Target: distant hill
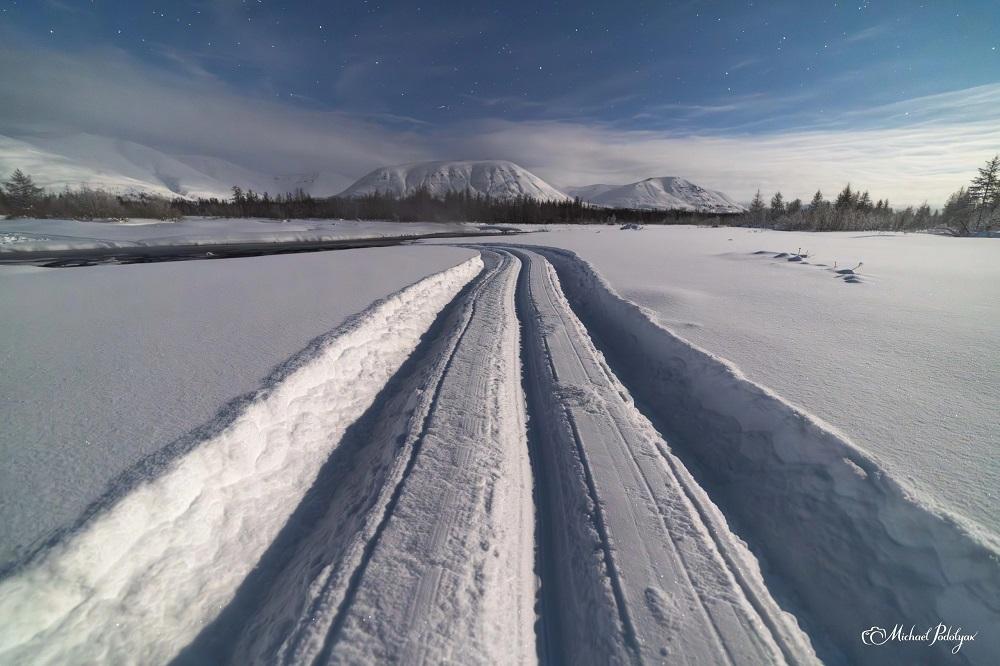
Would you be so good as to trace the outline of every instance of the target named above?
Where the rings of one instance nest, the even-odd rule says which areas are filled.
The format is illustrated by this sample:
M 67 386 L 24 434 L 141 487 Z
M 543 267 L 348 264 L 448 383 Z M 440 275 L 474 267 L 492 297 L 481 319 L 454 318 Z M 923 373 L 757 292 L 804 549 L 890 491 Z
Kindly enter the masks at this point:
M 679 177 L 658 177 L 620 186 L 600 184 L 566 188 L 568 194 L 590 204 L 614 208 L 626 208 L 648 210 L 675 210 L 710 213 L 734 213 L 743 212 L 745 208 L 721 192 L 706 189 Z
M 534 174 L 511 162 L 499 160 L 482 161 L 448 161 L 424 162 L 379 168 L 364 176 L 339 195 L 345 197 L 359 197 L 377 193 L 400 198 L 409 195 L 425 187 L 433 197 L 442 197 L 449 192 L 459 192 L 470 191 L 477 194 L 505 200 L 525 195 L 538 200 L 557 201 L 567 201 L 569 197 Z

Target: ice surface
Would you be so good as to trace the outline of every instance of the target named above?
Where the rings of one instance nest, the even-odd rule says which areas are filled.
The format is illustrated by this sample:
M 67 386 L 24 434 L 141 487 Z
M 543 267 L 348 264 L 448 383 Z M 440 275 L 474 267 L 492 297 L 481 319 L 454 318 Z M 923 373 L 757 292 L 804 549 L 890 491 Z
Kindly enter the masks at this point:
M 60 250 L 141 246 L 146 247 L 214 244 L 247 242 L 258 243 L 305 241 L 330 241 L 375 238 L 390 238 L 423 234 L 440 234 L 473 233 L 479 231 L 479 225 L 467 223 L 401 223 L 376 221 L 320 220 L 281 220 L 242 218 L 207 218 L 190 217 L 175 221 L 135 220 L 123 223 L 49 219 L 24 219 L 0 220 L 0 257 L 5 251 Z
M 374 301 L 432 273 L 455 265 L 473 253 L 460 248 L 387 248 L 221 260 L 62 269 L 0 266 L 0 414 L 0 459 L 0 567 L 54 529 L 70 524 L 117 476 L 139 460 L 210 420 L 230 401 L 257 388 L 272 369 Z

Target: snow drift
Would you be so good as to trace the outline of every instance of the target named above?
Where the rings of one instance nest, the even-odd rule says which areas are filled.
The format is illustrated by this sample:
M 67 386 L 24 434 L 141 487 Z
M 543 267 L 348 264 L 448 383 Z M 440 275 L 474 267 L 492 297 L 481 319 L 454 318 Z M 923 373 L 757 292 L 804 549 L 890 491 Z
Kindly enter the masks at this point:
M 634 183 L 619 186 L 599 184 L 578 187 L 566 188 L 568 194 L 590 204 L 612 208 L 624 208 L 648 210 L 671 210 L 713 213 L 735 213 L 744 212 L 745 208 L 721 192 L 706 189 L 679 177 L 646 178 Z
M 141 483 L 82 524 L 77 531 L 0 582 L 0 662 L 65 663 L 100 662 L 121 654 L 143 663 L 161 663 L 173 657 L 199 633 L 225 606 L 283 527 L 348 427 L 368 408 L 386 382 L 409 356 L 438 314 L 484 266 L 478 256 L 387 297 L 310 347 L 300 364 L 278 384 L 263 391 L 225 428 L 169 463 L 159 475 Z
M 836 431 L 743 377 L 735 367 L 689 343 L 654 322 L 647 312 L 621 297 L 592 268 L 570 251 L 531 247 L 548 258 L 557 270 L 564 292 L 613 369 L 646 414 L 724 512 L 735 532 L 745 539 L 761 561 L 769 587 L 797 615 L 823 659 L 836 662 L 881 664 L 890 653 L 896 661 L 913 663 L 933 658 L 983 663 L 1000 651 L 1000 636 L 990 632 L 1000 614 L 1000 566 L 995 552 L 948 517 L 934 513 L 921 505 L 874 461 Z M 957 656 L 949 653 L 952 645 L 896 644 L 875 649 L 861 644 L 861 632 L 876 623 L 891 627 L 896 623 L 928 628 L 942 622 L 980 633 L 975 642 L 967 643 Z
M 477 195 L 503 199 L 509 199 L 524 196 L 539 200 L 552 201 L 568 201 L 569 197 L 529 171 L 511 162 L 499 160 L 482 161 L 452 161 L 424 162 L 379 168 L 364 176 L 339 195 L 343 197 L 361 197 L 373 194 L 381 194 L 399 198 L 411 195 L 424 187 L 433 197 L 442 197 L 449 193 L 471 192 Z

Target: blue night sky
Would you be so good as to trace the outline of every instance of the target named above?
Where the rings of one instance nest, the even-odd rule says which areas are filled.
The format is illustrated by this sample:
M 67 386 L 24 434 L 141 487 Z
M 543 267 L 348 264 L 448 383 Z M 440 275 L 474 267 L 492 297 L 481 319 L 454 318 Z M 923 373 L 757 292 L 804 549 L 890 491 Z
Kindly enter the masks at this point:
M 239 107 L 259 105 L 260 124 L 296 125 L 318 134 L 353 131 L 343 141 L 371 141 L 371 160 L 362 159 L 363 145 L 352 145 L 349 164 L 331 154 L 329 167 L 350 179 L 382 159 L 509 157 L 561 184 L 588 178 L 614 182 L 671 172 L 699 177 L 744 197 L 755 186 L 752 166 L 738 172 L 730 162 L 760 156 L 757 187 L 800 177 L 795 160 L 853 159 L 845 147 L 857 144 L 858 177 L 879 185 L 886 169 L 918 169 L 942 161 L 877 163 L 868 143 L 881 141 L 885 152 L 916 151 L 923 136 L 925 149 L 947 153 L 947 146 L 964 146 L 955 174 L 1000 148 L 997 131 L 990 131 L 1000 93 L 1000 5 L 995 0 L 822 2 L 431 2 L 197 1 L 152 3 L 105 0 L 0 0 L 0 36 L 6 44 L 0 67 L 21 71 L 49 67 L 68 77 L 75 66 L 89 90 L 106 85 L 106 100 L 119 100 L 129 76 L 143 84 L 125 104 L 140 106 L 153 95 L 144 86 L 197 103 L 202 94 Z M 46 123 L 63 128 L 107 132 L 122 111 L 107 110 L 103 119 L 92 104 L 74 116 L 74 99 L 28 91 L 15 111 L 0 112 L 0 133 L 33 130 Z M 192 150 L 180 136 L 129 118 L 119 123 L 127 137 Z M 254 150 L 202 143 L 206 151 L 251 161 Z M 803 191 L 851 173 L 817 171 Z M 39 112 L 29 95 L 64 108 Z M 277 158 L 284 165 L 296 157 L 290 148 Z M 37 86 L 45 71 L 38 70 L 26 86 Z M 120 71 L 120 76 L 101 81 L 100 72 Z M 804 149 L 809 136 L 815 138 L 813 156 Z M 315 165 L 318 155 L 303 153 L 302 161 Z

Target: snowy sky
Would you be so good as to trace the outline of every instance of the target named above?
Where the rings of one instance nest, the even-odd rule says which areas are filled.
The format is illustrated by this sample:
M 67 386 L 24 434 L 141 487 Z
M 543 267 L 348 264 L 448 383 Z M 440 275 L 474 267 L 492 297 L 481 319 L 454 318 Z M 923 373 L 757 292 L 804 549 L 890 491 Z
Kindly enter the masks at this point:
M 649 176 L 679 175 L 747 199 L 756 188 L 806 197 L 818 186 L 830 191 L 848 181 L 899 202 L 941 201 L 1000 147 L 1000 5 L 994 0 L 809 2 L 795 1 L 499 2 L 196 0 L 0 0 L 0 67 L 5 79 L 0 131 L 16 135 L 45 130 L 87 131 L 146 142 L 158 148 L 223 157 L 269 171 L 328 169 L 348 181 L 379 165 L 422 159 L 512 159 L 558 185 L 625 182 Z

